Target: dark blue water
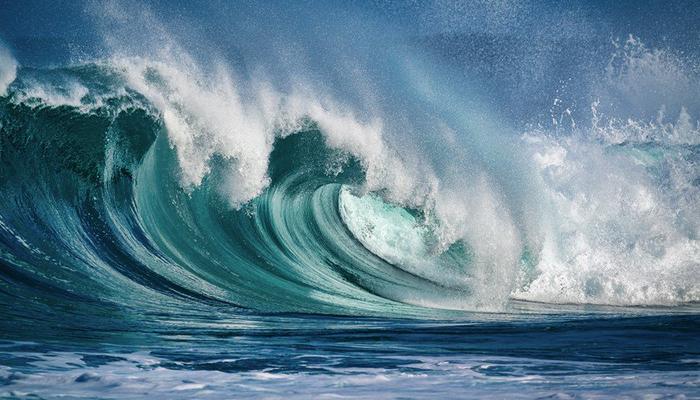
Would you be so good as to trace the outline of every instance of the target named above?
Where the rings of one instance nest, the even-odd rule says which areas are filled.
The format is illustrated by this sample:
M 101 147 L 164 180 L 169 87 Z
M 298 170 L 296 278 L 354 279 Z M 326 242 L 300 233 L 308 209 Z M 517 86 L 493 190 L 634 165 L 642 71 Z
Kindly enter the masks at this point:
M 418 398 L 436 396 L 459 398 L 520 398 L 679 397 L 693 398 L 697 396 L 699 352 L 697 333 L 700 321 L 696 315 L 639 315 L 601 310 L 568 309 L 565 315 L 472 316 L 468 321 L 419 321 L 298 316 L 181 316 L 147 316 L 151 321 L 160 320 L 160 327 L 118 332 L 75 328 L 71 333 L 45 332 L 46 337 L 2 342 L 3 388 L 5 395 L 20 398 L 31 393 L 46 399 L 61 396 L 69 398 L 139 398 L 145 395 L 167 398 L 305 398 L 314 397 L 385 398 Z M 648 312 L 667 314 L 668 309 Z
M 0 398 L 212 398 L 700 398 L 700 7 L 694 2 L 549 3 L 543 2 L 429 2 L 422 4 L 362 2 L 237 3 L 217 2 L 0 2 Z

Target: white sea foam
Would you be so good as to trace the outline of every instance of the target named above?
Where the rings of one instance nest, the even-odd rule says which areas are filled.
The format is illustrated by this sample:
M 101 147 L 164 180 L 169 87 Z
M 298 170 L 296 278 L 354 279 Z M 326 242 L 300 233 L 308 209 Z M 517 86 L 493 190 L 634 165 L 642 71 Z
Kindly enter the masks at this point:
M 86 106 L 83 101 L 89 93 L 89 89 L 77 81 L 69 81 L 65 82 L 59 86 L 52 83 L 35 81 L 28 84 L 26 88 L 17 91 L 14 100 L 15 102 L 29 104 L 36 103 L 51 106 L 69 106 L 79 108 Z M 92 108 L 92 104 L 88 107 Z
M 395 354 L 384 359 L 373 355 L 385 363 L 406 362 L 405 370 L 368 366 L 320 366 L 312 373 L 305 372 L 302 362 L 298 374 L 276 369 L 228 372 L 203 368 L 173 368 L 171 360 L 158 358 L 142 353 L 110 353 L 103 356 L 120 358 L 97 365 L 86 365 L 86 355 L 64 352 L 7 352 L 8 356 L 29 357 L 33 360 L 29 368 L 0 367 L 0 375 L 6 382 L 0 390 L 1 396 L 54 398 L 63 397 L 99 397 L 108 391 L 114 396 L 126 398 L 140 398 L 146 393 L 152 398 L 187 399 L 195 398 L 208 399 L 246 398 L 297 399 L 319 398 L 392 399 L 401 394 L 407 397 L 428 397 L 436 395 L 447 398 L 467 396 L 486 399 L 515 398 L 545 398 L 604 397 L 613 392 L 635 397 L 671 395 L 681 398 L 698 386 L 696 375 L 692 370 L 669 371 L 639 370 L 630 378 L 629 370 L 606 363 L 509 357 L 464 355 L 442 356 L 413 356 L 404 360 Z M 606 370 L 602 373 L 593 373 L 597 368 Z M 566 374 L 545 372 L 564 370 Z
M 213 80 L 202 81 L 204 74 L 195 67 L 184 68 L 160 62 L 153 62 L 138 58 L 127 58 L 114 61 L 125 73 L 129 85 L 147 97 L 160 110 L 171 143 L 178 155 L 183 187 L 198 186 L 211 171 L 212 159 L 216 156 L 227 160 L 226 182 L 219 189 L 233 207 L 238 207 L 260 194 L 270 184 L 267 176 L 268 160 L 275 138 L 287 135 L 302 127 L 304 119 L 312 119 L 325 135 L 329 147 L 346 151 L 359 157 L 367 173 L 366 191 L 390 187 L 397 198 L 407 198 L 413 195 L 411 169 L 404 166 L 382 139 L 382 120 L 361 121 L 355 118 L 352 112 L 330 100 L 321 101 L 322 96 L 302 90 L 286 95 L 275 90 L 263 82 L 243 96 L 235 80 L 222 68 Z
M 539 182 L 538 197 L 543 206 L 539 227 L 543 233 L 534 245 L 538 253 L 536 277 L 515 291 L 513 297 L 546 302 L 589 303 L 626 305 L 671 304 L 700 301 L 700 188 L 698 184 L 697 146 L 700 142 L 700 124 L 691 113 L 699 111 L 693 94 L 700 88 L 700 80 L 684 62 L 669 51 L 648 48 L 636 38 L 631 37 L 618 46 L 609 64 L 596 101 L 592 104 L 592 121 L 589 128 L 578 128 L 564 137 L 540 131 L 526 134 L 522 139 L 536 169 Z
M 541 187 L 540 199 L 547 210 L 540 221 L 545 236 L 538 246 L 537 278 L 515 291 L 515 298 L 549 302 L 616 304 L 670 304 L 700 300 L 700 286 L 697 278 L 700 256 L 699 227 L 698 188 L 688 184 L 688 176 L 664 182 L 648 171 L 657 168 L 687 168 L 686 161 L 667 155 L 658 160 L 647 160 L 652 156 L 639 149 L 621 147 L 611 148 L 596 142 L 586 142 L 574 138 L 556 139 L 539 136 L 527 136 L 523 139 L 529 144 L 535 163 L 540 167 Z
M 0 96 L 6 95 L 8 86 L 16 79 L 17 62 L 8 50 L 0 42 Z

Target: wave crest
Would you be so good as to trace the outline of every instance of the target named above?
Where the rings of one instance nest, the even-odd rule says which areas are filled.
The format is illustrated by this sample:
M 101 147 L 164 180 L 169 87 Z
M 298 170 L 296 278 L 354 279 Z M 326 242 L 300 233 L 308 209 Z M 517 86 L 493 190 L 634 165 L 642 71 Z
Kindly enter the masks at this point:
M 209 75 L 190 63 L 180 66 L 128 56 L 70 68 L 21 70 L 2 103 L 2 192 L 9 201 L 0 209 L 3 261 L 19 274 L 54 291 L 119 303 L 143 299 L 147 306 L 193 299 L 273 312 L 434 316 L 432 309 L 505 311 L 511 298 L 554 303 L 588 303 L 622 305 L 674 304 L 700 301 L 700 283 L 697 279 L 700 227 L 697 143 L 677 137 L 695 137 L 686 109 L 676 124 L 644 125 L 645 129 L 672 133 L 674 140 L 613 139 L 612 130 L 632 135 L 632 127 L 613 121 L 606 126 L 579 127 L 566 137 L 539 130 L 521 136 L 504 134 L 488 113 L 472 115 L 443 103 L 440 82 L 416 84 L 417 97 L 439 110 L 430 129 L 440 140 L 410 132 L 397 141 L 398 124 L 385 114 L 361 112 L 303 84 L 282 91 L 266 80 L 235 80 L 224 67 Z M 421 65 L 414 65 L 406 80 L 419 79 Z

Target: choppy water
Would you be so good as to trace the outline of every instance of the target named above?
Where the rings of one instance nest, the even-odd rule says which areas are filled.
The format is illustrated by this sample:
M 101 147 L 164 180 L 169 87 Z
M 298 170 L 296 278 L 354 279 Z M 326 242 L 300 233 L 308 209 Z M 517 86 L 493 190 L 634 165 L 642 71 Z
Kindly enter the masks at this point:
M 57 335 L 45 331 L 50 338 L 20 341 L 3 341 L 1 349 L 3 394 L 18 397 L 33 394 L 43 398 L 140 398 L 146 395 L 165 398 L 419 398 L 436 396 L 494 398 L 598 398 L 602 397 L 693 398 L 698 394 L 700 353 L 696 341 L 700 321 L 696 315 L 667 315 L 670 310 L 647 310 L 642 317 L 637 310 L 627 314 L 618 310 L 566 308 L 565 314 L 472 315 L 465 321 L 422 321 L 301 316 L 270 316 L 240 315 L 231 318 L 227 309 L 220 315 L 143 316 L 152 323 L 119 332 L 106 332 L 94 327 Z
M 494 397 L 499 398 L 699 397 L 700 269 L 700 9 L 695 3 L 550 4 L 501 2 L 401 4 L 355 3 L 258 4 L 89 2 L 31 2 L 3 3 L 0 16 L 0 160 L 0 396 L 12 398 L 332 398 Z

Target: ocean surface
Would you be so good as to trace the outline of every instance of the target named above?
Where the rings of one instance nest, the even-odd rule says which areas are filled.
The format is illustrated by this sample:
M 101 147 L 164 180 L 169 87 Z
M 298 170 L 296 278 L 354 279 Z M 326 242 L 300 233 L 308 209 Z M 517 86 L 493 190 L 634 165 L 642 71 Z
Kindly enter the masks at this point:
M 0 1 L 0 399 L 216 399 L 611 398 L 700 399 L 700 4 L 696 2 L 545 2 L 537 1 L 409 2 L 39 1 Z

